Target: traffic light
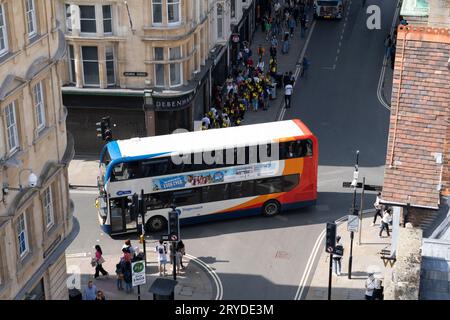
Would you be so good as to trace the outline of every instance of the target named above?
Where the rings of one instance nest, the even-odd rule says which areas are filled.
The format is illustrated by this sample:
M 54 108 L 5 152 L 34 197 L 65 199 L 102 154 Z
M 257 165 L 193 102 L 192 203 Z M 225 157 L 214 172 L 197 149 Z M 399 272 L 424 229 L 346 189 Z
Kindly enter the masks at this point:
M 112 141 L 112 134 L 111 127 L 110 118 L 109 116 L 101 118 L 101 122 L 96 122 L 97 130 L 96 128 L 97 133 L 97 137 L 107 142 Z
M 169 213 L 169 221 L 168 225 L 169 231 L 168 229 L 169 237 L 169 241 L 179 241 L 179 211 L 173 208 Z
M 328 222 L 326 226 L 326 248 L 325 246 L 326 252 L 331 253 L 334 251 L 336 240 L 336 225 L 337 224 Z
M 129 211 L 131 220 L 133 221 L 137 220 L 137 218 L 139 214 L 139 199 L 137 194 L 135 192 L 132 197 L 132 200 L 129 207 Z

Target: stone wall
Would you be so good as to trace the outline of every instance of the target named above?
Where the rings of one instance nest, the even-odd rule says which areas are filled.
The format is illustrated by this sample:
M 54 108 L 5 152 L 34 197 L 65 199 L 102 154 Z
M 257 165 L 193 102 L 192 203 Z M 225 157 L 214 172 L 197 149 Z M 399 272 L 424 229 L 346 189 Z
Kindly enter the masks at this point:
M 400 228 L 399 235 L 396 262 L 393 269 L 389 269 L 385 276 L 385 300 L 418 300 L 419 296 L 421 262 L 422 258 L 421 254 L 422 238 L 422 229 L 413 228 L 411 224 L 408 223 L 406 228 Z

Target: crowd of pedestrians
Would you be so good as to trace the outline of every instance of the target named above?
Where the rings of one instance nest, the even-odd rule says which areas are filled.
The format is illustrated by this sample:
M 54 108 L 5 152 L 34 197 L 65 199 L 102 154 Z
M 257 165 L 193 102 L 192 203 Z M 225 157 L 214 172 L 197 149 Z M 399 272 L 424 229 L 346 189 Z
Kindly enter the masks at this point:
M 204 114 L 201 120 L 202 130 L 242 125 L 247 111 L 256 112 L 260 110 L 267 111 L 270 106 L 270 100 L 275 98 L 276 85 L 284 88 L 286 107 L 289 109 L 293 90 L 294 78 L 291 71 L 288 81 L 278 73 L 277 59 L 279 46 L 281 45 L 281 54 L 289 53 L 290 43 L 296 29 L 300 26 L 302 38 L 307 28 L 307 13 L 312 5 L 312 1 L 306 0 L 292 0 L 290 1 L 274 1 L 260 20 L 262 30 L 266 36 L 267 45 L 260 44 L 255 55 L 247 42 L 242 42 L 243 48 L 238 53 L 237 59 L 230 76 L 223 86 L 217 86 L 213 88 L 213 105 L 208 113 Z M 309 61 L 304 57 L 301 77 L 304 75 L 309 65 Z M 264 61 L 267 53 L 269 59 L 268 66 Z

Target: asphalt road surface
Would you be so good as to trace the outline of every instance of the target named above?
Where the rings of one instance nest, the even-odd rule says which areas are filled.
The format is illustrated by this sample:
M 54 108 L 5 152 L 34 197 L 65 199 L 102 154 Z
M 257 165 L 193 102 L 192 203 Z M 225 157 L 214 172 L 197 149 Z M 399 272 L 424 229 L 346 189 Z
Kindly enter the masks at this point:
M 382 30 L 367 30 L 366 25 L 367 16 L 359 1 L 353 1 L 349 8 L 348 18 L 337 21 L 317 21 L 306 54 L 311 62 L 307 79 L 302 79 L 295 84 L 292 108 L 286 112 L 284 119 L 300 118 L 317 135 L 319 142 L 319 192 L 317 206 L 283 214 L 274 218 L 257 217 L 204 224 L 182 228 L 181 232 L 188 253 L 199 258 L 210 265 L 220 277 L 223 287 L 223 299 L 294 299 L 315 243 L 326 222 L 335 220 L 347 214 L 352 200 L 351 190 L 342 189 L 342 181 L 351 181 L 355 162 L 355 151 L 360 149 L 360 178 L 365 177 L 368 184 L 382 184 L 390 113 L 377 100 L 377 86 L 384 54 L 383 41 L 390 29 L 396 5 L 395 1 L 368 0 L 368 4 L 378 4 L 381 8 Z M 117 252 L 123 242 L 101 234 L 93 204 L 95 196 L 90 194 L 71 193 L 76 207 L 75 214 L 80 221 L 81 229 L 78 237 L 69 248 L 68 253 L 90 252 L 96 243 L 101 243 L 106 254 Z M 365 198 L 365 209 L 372 206 L 374 194 Z

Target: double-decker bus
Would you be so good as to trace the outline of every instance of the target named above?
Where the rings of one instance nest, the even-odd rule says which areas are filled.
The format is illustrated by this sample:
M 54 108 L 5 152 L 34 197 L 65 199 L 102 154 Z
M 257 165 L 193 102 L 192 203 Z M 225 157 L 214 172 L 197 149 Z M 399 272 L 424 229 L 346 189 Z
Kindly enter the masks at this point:
M 291 120 L 202 131 L 198 131 L 115 141 L 106 144 L 101 154 L 99 182 L 99 221 L 105 233 L 113 235 L 137 231 L 137 221 L 131 214 L 131 200 L 134 194 L 142 195 L 145 201 L 145 227 L 148 232 L 163 231 L 167 226 L 168 214 L 173 203 L 180 211 L 180 225 L 210 220 L 214 220 L 261 214 L 267 216 L 274 216 L 282 211 L 315 204 L 317 196 L 318 146 L 316 137 L 299 119 Z

